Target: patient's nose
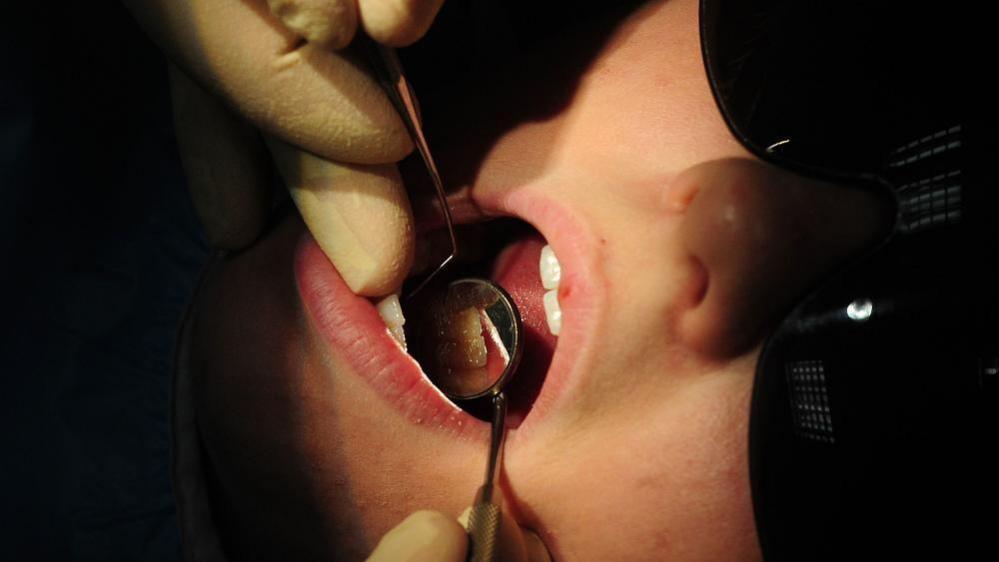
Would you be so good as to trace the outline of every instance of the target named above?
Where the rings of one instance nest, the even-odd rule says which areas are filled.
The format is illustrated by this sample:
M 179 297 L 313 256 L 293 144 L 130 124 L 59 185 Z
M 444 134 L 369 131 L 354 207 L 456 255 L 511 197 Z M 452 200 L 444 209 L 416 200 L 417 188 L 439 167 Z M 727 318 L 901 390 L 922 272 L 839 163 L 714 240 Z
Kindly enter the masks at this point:
M 884 194 L 807 179 L 762 162 L 745 159 L 724 159 L 698 165 L 677 176 L 666 191 L 666 206 L 682 215 L 680 242 L 686 256 L 701 267 L 699 296 L 680 314 L 679 335 L 694 350 L 717 358 L 735 355 L 758 343 L 791 306 L 825 275 L 882 238 L 891 223 L 893 208 Z

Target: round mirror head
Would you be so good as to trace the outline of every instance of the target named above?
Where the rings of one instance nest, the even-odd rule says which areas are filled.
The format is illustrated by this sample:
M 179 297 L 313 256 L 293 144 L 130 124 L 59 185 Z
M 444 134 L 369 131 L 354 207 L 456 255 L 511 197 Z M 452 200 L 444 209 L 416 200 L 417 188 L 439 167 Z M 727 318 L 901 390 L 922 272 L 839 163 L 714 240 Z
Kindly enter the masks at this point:
M 433 383 L 449 397 L 456 400 L 468 400 L 498 393 L 512 375 L 520 359 L 523 337 L 522 322 L 519 313 L 510 296 L 499 286 L 485 279 L 467 278 L 450 282 L 442 292 L 431 297 L 417 321 L 415 342 L 410 351 Z

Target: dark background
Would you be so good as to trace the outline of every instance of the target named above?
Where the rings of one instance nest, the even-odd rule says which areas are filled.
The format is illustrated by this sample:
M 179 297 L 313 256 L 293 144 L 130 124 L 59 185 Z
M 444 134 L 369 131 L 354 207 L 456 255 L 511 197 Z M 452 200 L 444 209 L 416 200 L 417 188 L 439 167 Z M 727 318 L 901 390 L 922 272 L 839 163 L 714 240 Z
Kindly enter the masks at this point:
M 169 481 L 169 372 L 175 328 L 208 252 L 187 196 L 172 131 L 164 60 L 117 1 L 99 0 L 94 2 L 8 3 L 0 20 L 0 281 L 4 319 L 0 336 L 0 560 L 180 560 L 179 536 Z

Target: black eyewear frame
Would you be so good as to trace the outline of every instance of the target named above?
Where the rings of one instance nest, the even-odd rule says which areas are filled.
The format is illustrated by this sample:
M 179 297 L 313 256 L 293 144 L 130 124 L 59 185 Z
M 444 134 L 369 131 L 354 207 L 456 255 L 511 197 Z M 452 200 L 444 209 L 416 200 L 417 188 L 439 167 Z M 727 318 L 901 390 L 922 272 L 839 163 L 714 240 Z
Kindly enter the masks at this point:
M 896 222 L 887 238 L 865 255 L 842 268 L 799 302 L 767 341 L 757 367 L 750 426 L 750 473 L 758 535 L 767 562 L 951 559 L 995 559 L 997 546 L 988 538 L 999 517 L 989 513 L 999 498 L 999 469 L 992 453 L 999 427 L 999 303 L 997 299 L 997 195 L 986 180 L 985 157 L 993 146 L 982 105 L 975 105 L 969 86 L 972 69 L 984 70 L 984 51 L 970 42 L 985 36 L 971 30 L 975 17 L 961 2 L 944 6 L 895 1 L 700 0 L 700 26 L 704 62 L 716 101 L 732 133 L 758 158 L 798 173 L 869 189 L 891 200 Z

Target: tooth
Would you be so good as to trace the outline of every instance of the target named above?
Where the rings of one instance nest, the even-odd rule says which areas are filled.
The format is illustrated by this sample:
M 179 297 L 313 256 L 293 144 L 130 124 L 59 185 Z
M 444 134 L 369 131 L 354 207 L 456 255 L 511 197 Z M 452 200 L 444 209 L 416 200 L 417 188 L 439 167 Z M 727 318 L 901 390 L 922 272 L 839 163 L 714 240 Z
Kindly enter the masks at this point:
M 559 336 L 562 320 L 562 315 L 558 298 L 557 289 L 548 291 L 544 294 L 543 301 L 547 322 L 551 335 Z
M 557 289 L 559 286 L 561 275 L 561 269 L 557 258 L 549 245 L 545 245 L 541 250 L 541 254 L 539 268 L 543 287 L 548 290 Z
M 407 349 L 405 334 L 403 327 L 405 320 L 401 307 L 398 294 L 390 294 L 376 304 L 376 308 L 379 314 L 385 323 L 390 333 L 405 352 Z
M 436 350 L 438 363 L 452 370 L 464 370 L 485 367 L 488 354 L 485 341 L 482 335 L 482 329 L 479 311 L 474 307 L 467 307 L 459 310 L 449 311 L 445 319 L 438 319 L 440 326 L 441 343 Z
M 539 267 L 540 275 L 543 287 L 547 290 L 543 298 L 543 302 L 549 331 L 553 335 L 558 336 L 561 328 L 561 310 L 558 298 L 558 290 L 561 278 L 561 268 L 557 258 L 549 245 L 545 245 L 541 251 Z

